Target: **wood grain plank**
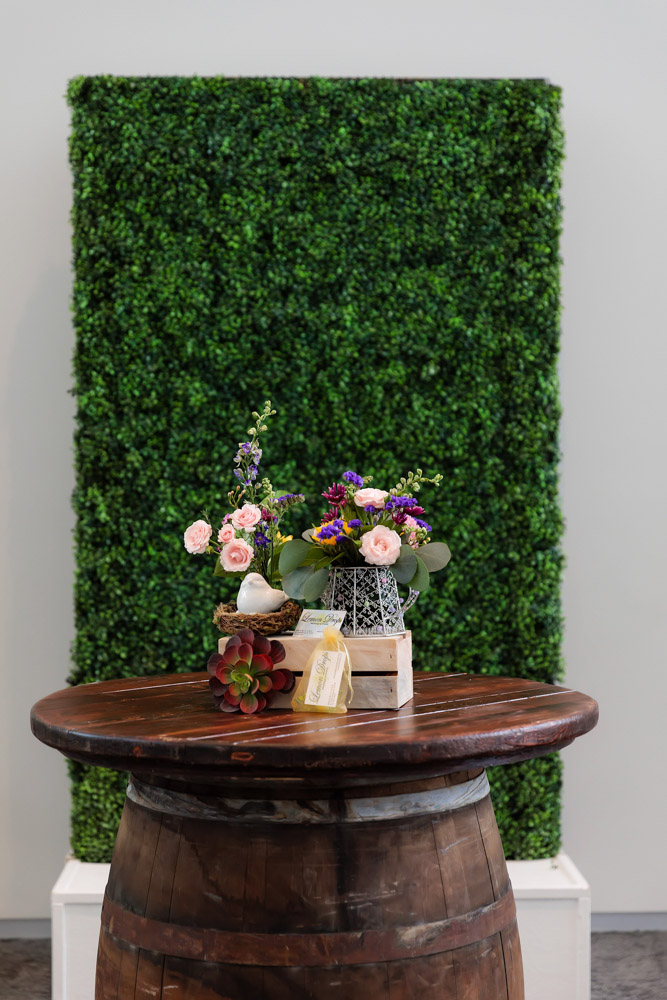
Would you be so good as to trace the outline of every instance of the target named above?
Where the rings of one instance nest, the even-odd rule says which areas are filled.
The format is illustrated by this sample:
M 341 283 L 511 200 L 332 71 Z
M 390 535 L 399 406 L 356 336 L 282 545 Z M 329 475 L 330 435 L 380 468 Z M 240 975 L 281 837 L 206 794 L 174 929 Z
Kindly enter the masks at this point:
M 332 768 L 394 763 L 410 765 L 437 760 L 457 763 L 502 761 L 535 756 L 565 744 L 595 726 L 598 708 L 592 699 L 571 690 L 519 679 L 462 675 L 417 677 L 415 699 L 397 712 L 352 711 L 343 716 L 303 716 L 277 711 L 254 717 L 227 715 L 214 711 L 203 674 L 180 677 L 138 679 L 134 682 L 104 682 L 56 693 L 35 705 L 32 715 L 33 730 L 40 739 L 75 758 L 131 770 L 133 761 L 145 769 L 151 763 L 168 762 L 172 772 L 179 764 L 224 767 L 235 764 L 276 769 L 306 765 Z

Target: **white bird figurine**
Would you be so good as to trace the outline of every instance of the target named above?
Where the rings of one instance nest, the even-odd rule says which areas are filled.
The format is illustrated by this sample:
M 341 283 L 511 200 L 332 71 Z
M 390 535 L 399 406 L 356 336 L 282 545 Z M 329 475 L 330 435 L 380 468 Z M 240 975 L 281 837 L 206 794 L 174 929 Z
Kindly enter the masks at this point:
M 259 573 L 251 572 L 241 582 L 236 601 L 238 611 L 244 614 L 261 613 L 270 613 L 279 610 L 289 598 L 282 589 L 273 589 Z

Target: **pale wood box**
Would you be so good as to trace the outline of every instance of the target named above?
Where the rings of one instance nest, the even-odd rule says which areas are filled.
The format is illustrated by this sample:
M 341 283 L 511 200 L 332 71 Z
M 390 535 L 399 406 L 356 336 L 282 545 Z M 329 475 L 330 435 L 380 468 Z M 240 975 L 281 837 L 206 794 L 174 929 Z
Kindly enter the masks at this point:
M 344 638 L 350 655 L 354 696 L 348 707 L 354 709 L 399 709 L 413 697 L 412 645 L 411 631 L 392 636 L 369 636 Z M 285 635 L 274 636 L 285 646 L 286 658 L 277 666 L 288 668 L 297 676 L 297 682 L 320 638 Z M 271 705 L 271 709 L 282 709 L 291 707 L 292 691 L 288 694 L 278 694 Z M 218 649 L 221 654 L 224 650 L 229 636 L 219 639 Z

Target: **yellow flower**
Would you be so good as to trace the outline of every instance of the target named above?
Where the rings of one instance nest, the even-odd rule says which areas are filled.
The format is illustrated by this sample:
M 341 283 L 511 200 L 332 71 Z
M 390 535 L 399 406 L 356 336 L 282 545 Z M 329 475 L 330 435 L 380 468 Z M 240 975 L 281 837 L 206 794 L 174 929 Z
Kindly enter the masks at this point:
M 293 540 L 293 535 L 286 536 L 282 535 L 279 531 L 278 536 L 278 541 L 282 544 L 286 543 L 288 541 Z

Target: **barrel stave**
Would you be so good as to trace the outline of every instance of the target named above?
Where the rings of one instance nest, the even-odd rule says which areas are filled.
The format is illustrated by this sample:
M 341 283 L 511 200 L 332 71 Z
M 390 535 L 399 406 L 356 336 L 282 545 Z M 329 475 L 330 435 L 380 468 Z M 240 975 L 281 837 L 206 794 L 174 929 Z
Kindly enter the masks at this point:
M 147 997 L 174 1000 L 282 1000 L 341 1000 L 427 1000 L 523 1000 L 520 951 L 505 862 L 488 794 L 452 811 L 395 817 L 398 798 L 442 786 L 473 784 L 477 770 L 388 787 L 355 788 L 349 800 L 337 789 L 316 791 L 319 804 L 309 803 L 305 789 L 294 807 L 323 812 L 328 818 L 299 825 L 287 821 L 293 808 L 286 804 L 274 810 L 277 820 L 237 820 L 228 814 L 213 820 L 221 792 L 200 790 L 205 818 L 168 813 L 169 791 L 149 807 L 127 798 L 106 894 L 122 911 L 109 906 L 100 939 L 97 1000 L 129 1000 Z M 431 944 L 437 924 L 458 917 L 464 936 L 452 950 Z M 209 931 L 246 935 L 237 957 L 233 945 L 223 944 L 219 962 L 205 960 L 216 952 L 203 941 Z M 502 927 L 491 926 L 482 940 L 471 940 L 483 914 L 497 900 L 503 907 Z M 133 915 L 154 921 L 151 939 L 132 939 Z M 285 953 L 275 935 L 292 934 L 303 962 Z M 354 819 L 365 800 L 372 800 L 373 821 Z M 346 933 L 352 943 L 342 951 L 341 941 Z M 259 935 L 250 948 L 248 935 Z

